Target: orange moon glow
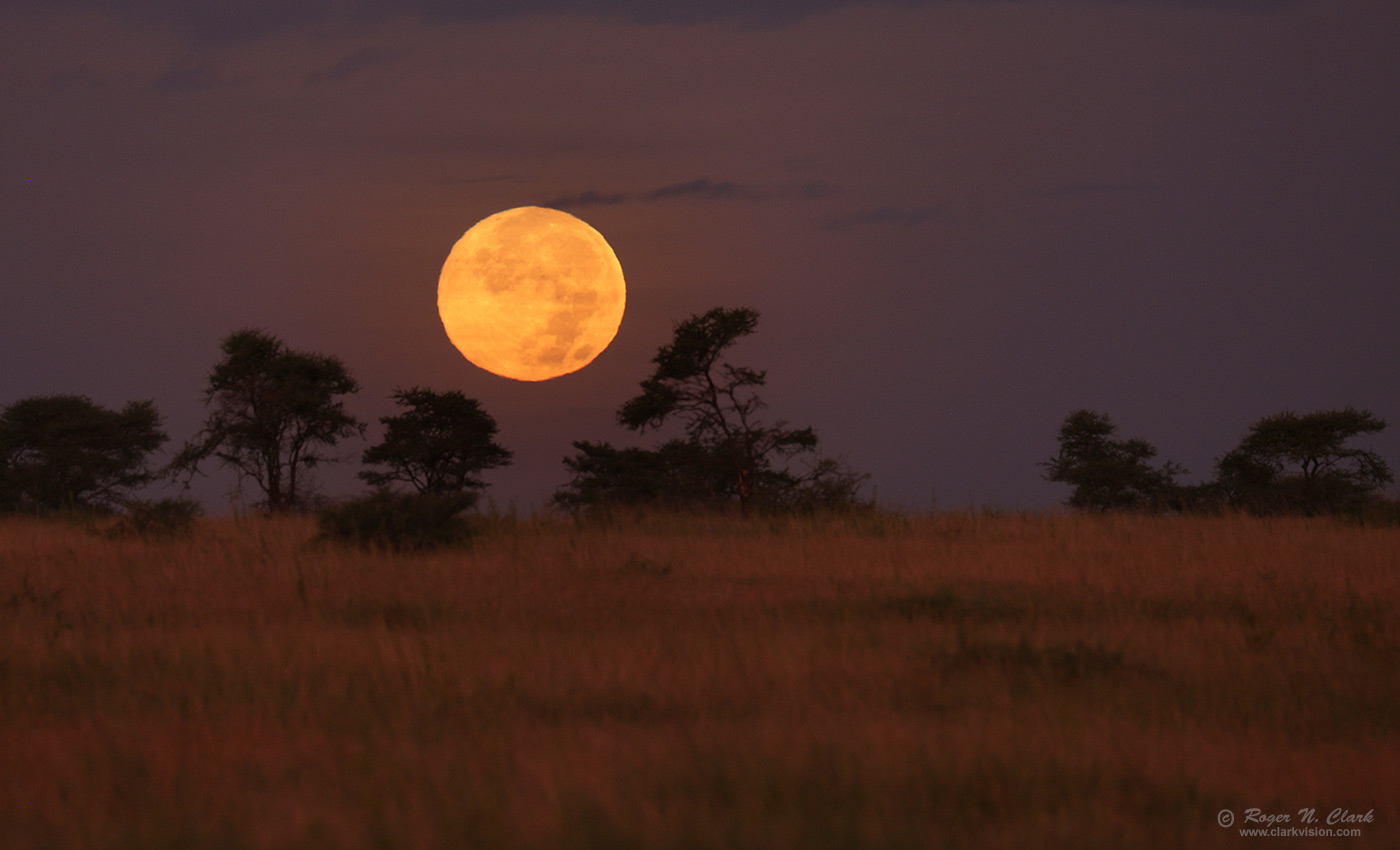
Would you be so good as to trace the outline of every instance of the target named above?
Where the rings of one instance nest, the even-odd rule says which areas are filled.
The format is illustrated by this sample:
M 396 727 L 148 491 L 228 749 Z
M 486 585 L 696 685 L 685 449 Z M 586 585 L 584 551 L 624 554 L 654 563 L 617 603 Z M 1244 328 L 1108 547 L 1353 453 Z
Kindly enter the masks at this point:
M 539 207 L 521 207 L 494 214 L 471 227 L 451 250 L 439 279 L 438 311 L 450 341 L 470 362 L 497 375 L 524 381 L 541 381 L 571 373 L 589 364 L 614 338 L 624 313 L 626 293 L 621 266 L 607 241 L 588 224 L 565 212 Z

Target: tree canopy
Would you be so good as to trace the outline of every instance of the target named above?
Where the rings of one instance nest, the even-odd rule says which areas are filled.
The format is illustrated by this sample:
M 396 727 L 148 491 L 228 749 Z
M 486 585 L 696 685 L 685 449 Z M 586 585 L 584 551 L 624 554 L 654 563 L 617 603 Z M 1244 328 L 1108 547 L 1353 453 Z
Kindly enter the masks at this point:
M 660 348 L 653 359 L 654 372 L 641 383 L 641 392 L 618 410 L 619 425 L 641 433 L 678 422 L 686 438 L 669 442 L 656 449 L 616 449 L 609 444 L 575 443 L 578 455 L 564 460 L 574 479 L 555 499 L 565 505 L 600 501 L 721 502 L 737 497 L 742 510 L 753 502 L 779 507 L 810 504 L 834 505 L 855 503 L 864 479 L 834 460 L 816 457 L 817 435 L 812 428 L 792 428 L 782 421 L 766 423 L 759 416 L 765 405 L 757 391 L 766 385 L 766 372 L 730 362 L 726 353 L 736 342 L 756 331 L 759 315 L 755 310 L 717 308 L 675 324 L 672 341 Z M 806 457 L 805 467 L 795 460 Z
M 1288 410 L 1256 421 L 1236 447 L 1217 462 L 1218 480 L 1228 505 L 1260 513 L 1324 513 L 1348 509 L 1376 497 L 1384 486 L 1394 481 L 1387 463 L 1373 451 L 1345 445 L 1358 436 L 1379 433 L 1387 424 L 1371 412 L 1350 407 L 1301 415 Z
M 72 508 L 111 509 L 130 496 L 131 492 L 155 479 L 155 472 L 148 466 L 149 456 L 168 440 L 153 401 L 132 401 L 117 412 L 97 404 L 83 395 L 36 396 L 14 402 L 0 414 L 0 510 L 46 512 Z
M 618 414 L 619 423 L 641 433 L 673 420 L 680 421 L 690 442 L 705 449 L 720 463 L 729 468 L 741 506 L 745 506 L 754 495 L 757 475 L 770 470 L 780 459 L 815 450 L 818 437 L 811 428 L 791 429 L 782 421 L 767 426 L 757 416 L 765 406 L 756 391 L 766 384 L 766 372 L 730 363 L 723 356 L 738 340 L 755 332 L 760 314 L 749 308 L 715 308 L 702 315 L 693 316 L 675 325 L 672 342 L 662 346 L 652 360 L 656 367 L 652 375 L 641 383 L 641 393 L 623 405 Z
M 382 442 L 364 451 L 363 462 L 382 469 L 361 471 L 360 477 L 374 486 L 386 487 L 396 483 L 408 484 L 421 494 L 441 494 L 480 490 L 486 486 L 478 476 L 482 471 L 508 465 L 513 454 L 495 442 L 497 424 L 475 399 L 466 398 L 460 391 L 437 392 L 415 387 L 395 392 L 394 399 L 404 412 L 380 419 L 386 429 Z
M 183 447 L 172 463 L 172 469 L 190 478 L 210 457 L 235 470 L 240 479 L 251 479 L 264 496 L 262 505 L 272 513 L 305 507 L 310 490 L 305 472 L 335 458 L 325 452 L 344 438 L 363 433 L 364 425 L 344 410 L 344 396 L 357 392 L 359 386 L 338 358 L 289 350 L 279 339 L 258 330 L 242 330 L 229 335 L 220 345 L 224 356 L 211 372 L 206 393 L 207 418 L 202 430 Z
M 1041 465 L 1046 468 L 1045 478 L 1050 481 L 1067 484 L 1074 488 L 1067 503 L 1073 508 L 1094 511 L 1125 510 L 1161 510 L 1170 502 L 1176 489 L 1175 477 L 1185 473 L 1185 469 L 1169 461 L 1156 468 L 1149 463 L 1157 454 L 1157 449 L 1143 439 L 1116 439 L 1116 427 L 1107 415 L 1082 409 L 1069 414 L 1059 429 L 1059 452 Z
M 604 504 L 625 505 L 659 505 L 674 508 L 678 507 L 722 504 L 734 496 L 734 479 L 731 468 L 720 462 L 702 446 L 688 440 L 669 440 L 656 449 L 633 447 L 618 449 L 607 443 L 573 442 L 577 454 L 563 460 L 572 480 L 554 496 L 555 503 L 569 509 Z

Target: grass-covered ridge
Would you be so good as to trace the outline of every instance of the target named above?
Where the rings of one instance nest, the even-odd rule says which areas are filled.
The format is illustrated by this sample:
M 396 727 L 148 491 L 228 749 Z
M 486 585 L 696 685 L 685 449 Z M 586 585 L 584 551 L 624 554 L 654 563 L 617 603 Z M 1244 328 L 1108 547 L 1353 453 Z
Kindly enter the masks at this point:
M 202 520 L 188 538 L 106 537 L 70 524 L 0 520 L 0 818 L 7 847 L 617 847 L 1236 846 L 1244 838 L 1215 824 L 1218 810 L 1375 809 L 1375 820 L 1349 846 L 1386 846 L 1400 826 L 1400 724 L 1400 530 L 1303 519 L 861 514 L 809 519 L 616 515 L 606 520 L 484 518 L 468 549 L 398 556 L 320 543 L 311 519 Z

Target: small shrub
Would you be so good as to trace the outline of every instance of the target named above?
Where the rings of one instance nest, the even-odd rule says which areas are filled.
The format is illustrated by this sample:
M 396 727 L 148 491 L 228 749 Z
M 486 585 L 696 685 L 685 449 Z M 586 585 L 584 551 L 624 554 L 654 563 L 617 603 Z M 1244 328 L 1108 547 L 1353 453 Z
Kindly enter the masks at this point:
M 318 512 L 318 527 L 322 539 L 357 545 L 366 549 L 382 549 L 396 552 L 419 551 L 467 544 L 472 536 L 472 527 L 462 513 L 474 504 L 474 496 L 466 493 L 434 494 L 404 494 L 381 490 L 369 496 L 354 499 Z
M 173 537 L 189 535 L 203 512 L 199 502 L 189 499 L 167 498 L 156 501 L 128 500 L 124 506 L 124 514 L 108 532 L 112 536 Z
M 1345 518 L 1357 525 L 1376 527 L 1387 527 L 1400 526 L 1400 500 L 1385 498 L 1375 498 L 1352 506 L 1344 514 Z

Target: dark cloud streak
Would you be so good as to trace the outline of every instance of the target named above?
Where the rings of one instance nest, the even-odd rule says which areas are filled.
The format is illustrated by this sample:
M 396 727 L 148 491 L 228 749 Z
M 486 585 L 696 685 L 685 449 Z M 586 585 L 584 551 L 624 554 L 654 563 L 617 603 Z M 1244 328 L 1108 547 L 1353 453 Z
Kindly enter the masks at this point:
M 633 199 L 633 196 L 623 193 L 604 193 L 594 190 L 590 190 L 577 194 L 557 197 L 543 202 L 542 206 L 559 209 L 576 209 L 588 207 L 611 206 L 626 203 Z
M 757 198 L 759 194 L 756 190 L 726 181 L 718 182 L 702 178 L 686 182 L 663 186 L 641 195 L 640 199 L 644 201 L 658 201 L 682 199 L 721 200 L 736 200 Z
M 55 0 L 0 0 L 0 13 L 47 13 L 67 8 L 92 10 L 121 19 L 171 26 L 197 40 L 216 44 L 246 41 L 315 24 L 340 21 L 359 25 L 409 15 L 429 25 L 511 19 L 551 13 L 577 14 L 640 24 L 687 24 L 725 19 L 756 26 L 779 26 L 813 14 L 844 7 L 871 5 L 872 0 L 607 0 L 448 0 L 300 0 L 291 3 L 278 0 Z M 1228 12 L 1268 12 L 1296 5 L 1306 0 L 1094 0 L 1100 4 L 1181 7 Z M 981 5 L 986 4 L 1009 5 L 1037 3 L 1042 0 L 892 0 L 891 5 L 914 7 L 945 4 Z

